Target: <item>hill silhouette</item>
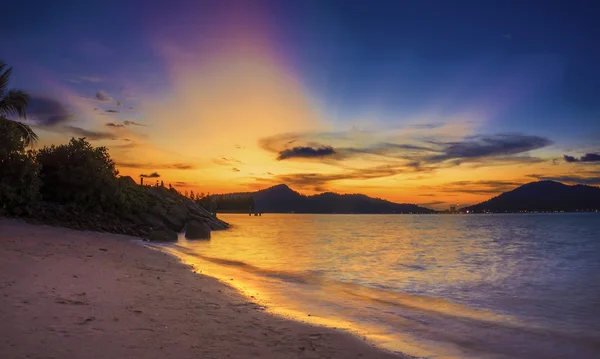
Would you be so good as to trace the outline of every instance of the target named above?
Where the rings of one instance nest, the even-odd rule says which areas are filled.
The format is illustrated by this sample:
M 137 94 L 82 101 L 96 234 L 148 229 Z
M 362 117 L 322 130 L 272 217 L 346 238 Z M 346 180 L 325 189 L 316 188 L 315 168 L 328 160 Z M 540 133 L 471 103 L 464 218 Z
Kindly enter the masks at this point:
M 598 187 L 583 185 L 574 185 L 570 186 L 559 182 L 551 181 L 545 181 L 533 182 L 524 185 L 479 204 L 463 208 L 462 211 L 479 212 L 510 212 L 533 211 L 547 212 L 562 211 L 587 211 L 600 210 L 600 188 Z
M 285 184 L 281 184 L 254 192 L 239 193 L 226 195 L 216 195 L 217 201 L 221 198 L 227 198 L 245 196 L 252 197 L 255 204 L 255 211 L 270 213 L 360 213 L 371 214 L 380 213 L 384 214 L 401 213 L 432 213 L 435 211 L 413 204 L 401 204 L 367 196 L 362 194 L 340 194 L 329 192 L 309 196 L 303 195 L 293 190 Z M 248 211 L 248 208 L 240 208 L 239 211 Z

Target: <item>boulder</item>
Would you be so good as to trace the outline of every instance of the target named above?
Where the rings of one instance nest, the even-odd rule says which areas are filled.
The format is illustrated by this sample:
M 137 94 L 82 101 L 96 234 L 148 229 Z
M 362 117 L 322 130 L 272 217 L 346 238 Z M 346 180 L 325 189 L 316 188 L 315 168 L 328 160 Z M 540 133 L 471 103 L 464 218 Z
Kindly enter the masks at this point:
M 165 225 L 172 230 L 176 232 L 180 232 L 183 229 L 184 225 L 182 221 L 181 221 L 177 218 L 169 214 L 165 214 L 162 218 Z
M 117 179 L 119 185 L 123 187 L 135 187 L 137 184 L 135 180 L 132 177 L 128 176 L 122 176 Z
M 180 204 L 175 206 L 170 209 L 169 214 L 178 220 L 183 223 L 187 222 L 190 218 L 189 219 L 189 214 L 187 206 L 184 204 Z
M 163 216 L 167 214 L 167 210 L 164 207 L 157 204 L 152 206 L 148 209 L 148 211 L 149 213 L 156 216 L 163 218 Z
M 190 216 L 193 220 L 207 224 L 210 228 L 212 230 L 223 230 L 229 228 L 229 226 L 227 223 L 213 217 L 200 216 L 195 214 L 191 214 Z
M 211 229 L 206 223 L 195 220 L 192 220 L 186 223 L 186 230 L 185 237 L 188 239 L 210 239 L 211 233 Z
M 129 212 L 128 212 L 121 214 L 122 219 L 126 220 L 137 225 L 145 223 L 140 219 L 140 218 Z
M 163 229 L 161 230 L 157 230 L 153 231 L 148 234 L 148 240 L 152 242 L 173 242 L 177 241 L 178 237 L 177 233 L 169 229 Z
M 144 222 L 144 223 L 154 228 L 155 229 L 161 229 L 166 228 L 166 226 L 162 219 L 156 216 L 149 213 L 142 213 L 137 216 Z

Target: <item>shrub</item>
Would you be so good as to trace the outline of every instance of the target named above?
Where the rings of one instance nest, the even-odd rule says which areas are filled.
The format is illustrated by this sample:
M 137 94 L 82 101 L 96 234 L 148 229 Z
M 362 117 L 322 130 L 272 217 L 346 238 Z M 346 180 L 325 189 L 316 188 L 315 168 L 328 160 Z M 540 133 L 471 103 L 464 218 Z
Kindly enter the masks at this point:
M 0 116 L 0 208 L 7 211 L 12 212 L 19 211 L 25 206 L 38 199 L 40 182 L 38 177 L 39 171 L 39 166 L 35 160 L 35 156 L 33 152 L 26 149 L 27 140 L 23 135 L 23 124 L 12 121 Z
M 40 174 L 42 179 L 41 194 L 44 200 L 68 205 L 76 208 L 96 210 L 105 209 L 111 210 L 115 207 L 118 195 L 118 189 L 116 177 L 118 173 L 106 147 L 94 147 L 83 138 L 76 139 L 72 138 L 68 144 L 64 145 L 45 147 L 38 151 L 36 158 L 41 166 Z

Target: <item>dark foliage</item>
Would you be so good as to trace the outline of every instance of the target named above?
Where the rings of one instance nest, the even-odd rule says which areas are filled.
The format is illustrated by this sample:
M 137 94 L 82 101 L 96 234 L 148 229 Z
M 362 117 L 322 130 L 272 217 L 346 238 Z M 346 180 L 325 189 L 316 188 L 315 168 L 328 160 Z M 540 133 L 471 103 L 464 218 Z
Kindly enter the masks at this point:
M 117 199 L 117 184 L 116 180 L 117 170 L 105 147 L 94 147 L 83 138 L 77 139 L 72 138 L 67 145 L 45 147 L 37 152 L 37 160 L 41 167 L 40 173 L 42 180 L 41 194 L 43 200 L 56 203 L 67 204 L 84 209 L 112 209 Z
M 0 116 L 0 209 L 10 212 L 15 212 L 29 209 L 27 205 L 36 201 L 38 197 L 40 182 L 38 177 L 39 171 L 39 166 L 32 151 L 25 148 L 28 144 L 28 139 L 24 134 L 20 123 L 6 119 L 5 117 Z

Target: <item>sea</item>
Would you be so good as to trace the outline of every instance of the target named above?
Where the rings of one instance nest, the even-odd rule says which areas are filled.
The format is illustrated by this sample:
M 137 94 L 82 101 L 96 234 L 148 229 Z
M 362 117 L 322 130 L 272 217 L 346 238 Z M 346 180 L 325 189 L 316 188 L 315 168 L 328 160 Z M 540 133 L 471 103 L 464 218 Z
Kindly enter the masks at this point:
M 542 214 L 413 215 L 267 214 L 252 216 L 241 214 L 223 214 L 218 216 L 233 225 L 230 230 L 213 232 L 211 241 L 188 241 L 182 236 L 176 244 L 162 247 L 205 274 L 213 276 L 233 286 L 274 313 L 302 321 L 348 331 L 381 348 L 420 358 L 600 358 L 600 213 L 551 213 Z

